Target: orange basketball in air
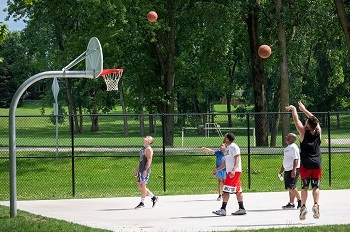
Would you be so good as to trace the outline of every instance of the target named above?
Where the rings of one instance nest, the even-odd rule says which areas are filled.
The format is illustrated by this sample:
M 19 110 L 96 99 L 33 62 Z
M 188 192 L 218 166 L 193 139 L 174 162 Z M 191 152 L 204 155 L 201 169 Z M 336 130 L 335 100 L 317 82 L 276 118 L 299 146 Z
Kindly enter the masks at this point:
M 154 11 L 150 11 L 147 15 L 147 17 L 148 21 L 153 22 L 155 22 L 157 20 L 158 16 L 156 12 Z
M 267 45 L 261 45 L 258 50 L 258 55 L 262 58 L 268 58 L 271 54 L 271 48 Z

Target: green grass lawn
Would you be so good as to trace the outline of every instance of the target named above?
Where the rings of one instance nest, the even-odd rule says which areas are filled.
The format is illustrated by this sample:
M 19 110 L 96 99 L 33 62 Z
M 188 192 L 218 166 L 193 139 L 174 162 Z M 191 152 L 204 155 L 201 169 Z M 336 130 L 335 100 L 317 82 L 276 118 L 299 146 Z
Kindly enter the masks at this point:
M 9 207 L 0 206 L 0 231 L 7 232 L 63 232 L 67 231 L 76 232 L 101 232 L 109 230 L 98 229 L 80 225 L 61 220 L 54 219 L 28 213 L 24 211 L 18 210 L 18 215 L 14 218 L 9 218 Z

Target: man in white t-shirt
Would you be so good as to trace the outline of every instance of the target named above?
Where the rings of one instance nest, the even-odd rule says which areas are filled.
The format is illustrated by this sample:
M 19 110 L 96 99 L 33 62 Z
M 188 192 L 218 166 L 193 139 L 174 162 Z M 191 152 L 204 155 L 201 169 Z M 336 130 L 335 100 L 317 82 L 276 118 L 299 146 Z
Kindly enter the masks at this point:
M 297 137 L 294 133 L 290 133 L 286 135 L 285 140 L 288 145 L 284 150 L 284 157 L 282 166 L 280 170 L 279 175 L 281 175 L 284 171 L 284 177 L 285 189 L 288 189 L 289 193 L 289 200 L 288 204 L 282 207 L 282 209 L 295 209 L 294 200 L 297 197 L 297 209 L 300 209 L 301 205 L 301 198 L 298 190 L 296 186 L 299 177 L 300 159 L 299 149 L 295 143 Z
M 214 170 L 213 174 L 215 174 L 222 169 L 226 168 L 226 178 L 224 182 L 223 191 L 223 200 L 222 205 L 220 209 L 212 212 L 214 214 L 221 216 L 226 216 L 226 207 L 231 194 L 235 194 L 238 202 L 239 208 L 236 212 L 232 213 L 232 215 L 245 215 L 246 213 L 243 203 L 242 184 L 240 178 L 242 172 L 240 148 L 233 142 L 235 138 L 234 134 L 230 133 L 226 133 L 224 137 L 224 143 L 227 145 L 225 153 L 225 162 Z

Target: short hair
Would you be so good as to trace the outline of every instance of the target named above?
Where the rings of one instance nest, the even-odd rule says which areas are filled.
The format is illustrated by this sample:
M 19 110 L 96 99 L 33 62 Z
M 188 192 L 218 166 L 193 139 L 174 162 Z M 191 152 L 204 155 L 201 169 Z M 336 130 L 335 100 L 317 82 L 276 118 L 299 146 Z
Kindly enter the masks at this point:
M 289 136 L 296 138 L 297 137 L 295 133 L 288 133 Z
M 310 127 L 310 129 L 315 130 L 313 129 L 317 129 L 316 128 L 319 123 L 319 120 L 314 116 L 310 116 L 307 121 Z
M 288 137 L 290 137 L 291 138 L 294 143 L 297 137 L 296 134 L 292 133 L 288 133 Z
M 232 133 L 228 133 L 224 136 L 231 142 L 233 142 L 235 138 L 235 135 Z
M 147 137 L 150 141 L 150 144 L 152 144 L 154 140 L 152 136 L 146 136 L 146 139 Z

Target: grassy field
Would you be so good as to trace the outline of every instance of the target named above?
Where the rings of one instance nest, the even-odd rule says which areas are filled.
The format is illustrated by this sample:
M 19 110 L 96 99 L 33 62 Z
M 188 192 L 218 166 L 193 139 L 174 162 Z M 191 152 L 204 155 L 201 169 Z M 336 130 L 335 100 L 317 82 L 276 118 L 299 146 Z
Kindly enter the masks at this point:
M 128 125 L 128 135 L 124 136 L 124 122 L 121 114 L 121 107 L 116 107 L 112 114 L 99 116 L 99 126 L 100 130 L 97 132 L 90 132 L 91 120 L 89 115 L 83 115 L 83 132 L 74 134 L 74 146 L 91 147 L 130 147 L 139 146 L 140 142 L 140 127 L 139 116 L 131 115 L 127 115 Z M 53 111 L 49 106 L 40 110 L 41 104 L 35 101 L 26 101 L 23 106 L 19 107 L 16 112 L 16 146 L 44 147 L 55 146 L 56 138 L 56 126 L 52 123 L 50 115 Z M 176 116 L 177 123 L 174 129 L 174 143 L 173 147 L 196 147 L 204 145 L 208 147 L 215 147 L 219 145 L 222 139 L 219 135 L 216 130 L 210 130 L 210 136 L 206 137 L 202 130 L 198 125 L 198 119 L 194 115 Z M 225 105 L 215 105 L 215 110 L 217 114 L 213 120 L 219 124 L 221 129 L 221 133 L 234 132 L 237 137 L 236 143 L 243 147 L 248 147 L 247 130 L 247 123 L 245 118 L 242 118 L 237 115 L 233 115 L 233 129 L 223 129 L 227 123 L 227 115 L 224 114 L 226 110 Z M 350 140 L 348 140 L 350 128 L 350 114 L 343 114 L 339 119 L 335 114 L 331 118 L 331 138 L 339 140 L 331 145 L 334 147 L 350 147 Z M 58 130 L 59 146 L 68 147 L 72 143 L 68 116 L 62 116 L 64 122 L 58 125 Z M 8 139 L 8 109 L 0 109 L 0 146 L 7 147 L 9 142 Z M 154 145 L 156 147 L 162 147 L 162 131 L 161 114 L 155 117 L 155 132 L 151 132 L 156 139 Z M 250 146 L 254 146 L 254 139 L 253 135 L 254 123 L 254 117 L 252 117 L 250 124 Z M 327 148 L 328 131 L 325 127 L 323 135 L 324 142 L 320 146 Z M 281 148 L 283 138 L 279 132 L 276 139 L 276 146 Z M 147 118 L 144 120 L 146 131 L 149 126 Z M 291 130 L 295 133 L 295 128 L 291 124 Z M 268 115 L 269 120 L 273 120 L 272 115 Z M 185 128 L 192 127 L 192 129 L 183 129 Z

